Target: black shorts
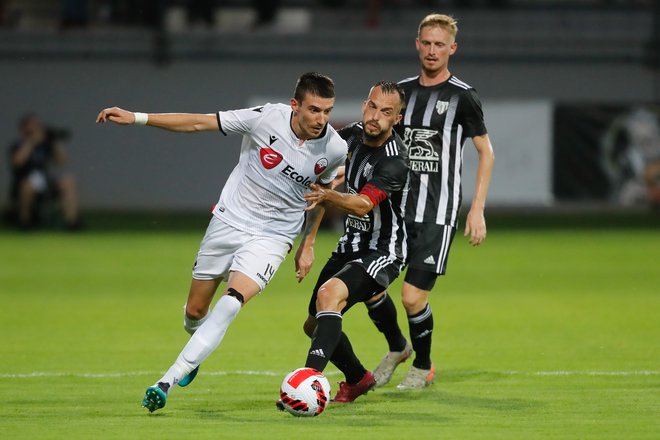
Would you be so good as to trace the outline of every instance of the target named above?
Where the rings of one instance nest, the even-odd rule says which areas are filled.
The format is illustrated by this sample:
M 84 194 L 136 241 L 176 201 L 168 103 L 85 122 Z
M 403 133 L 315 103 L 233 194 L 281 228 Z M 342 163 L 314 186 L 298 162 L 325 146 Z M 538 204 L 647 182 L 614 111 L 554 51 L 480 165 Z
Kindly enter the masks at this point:
M 331 278 L 337 278 L 343 281 L 348 288 L 349 294 L 346 305 L 342 311 L 342 315 L 355 304 L 359 302 L 363 302 L 386 289 L 399 274 L 403 265 L 399 262 L 389 260 L 386 256 L 374 252 L 362 255 L 333 253 L 321 272 L 313 291 L 308 308 L 309 314 L 314 317 L 317 313 L 316 306 L 317 293 L 320 287 Z
M 407 265 L 411 268 L 418 269 L 425 272 L 430 272 L 440 275 L 444 275 L 446 271 L 449 251 L 455 235 L 456 228 L 452 226 L 431 224 L 427 223 L 407 223 L 406 225 L 408 236 L 408 258 Z

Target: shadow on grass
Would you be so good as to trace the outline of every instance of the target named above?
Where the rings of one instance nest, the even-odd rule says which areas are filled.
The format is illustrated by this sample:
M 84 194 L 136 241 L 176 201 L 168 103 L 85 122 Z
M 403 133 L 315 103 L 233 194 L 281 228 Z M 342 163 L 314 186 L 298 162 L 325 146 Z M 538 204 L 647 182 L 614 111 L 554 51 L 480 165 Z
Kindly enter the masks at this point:
M 451 422 L 455 419 L 444 416 L 439 416 L 434 408 L 430 407 L 425 411 L 420 412 L 418 407 L 412 406 L 408 407 L 386 400 L 370 400 L 363 398 L 364 400 L 346 404 L 330 404 L 324 413 L 318 417 L 295 417 L 285 412 L 278 411 L 273 403 L 272 410 L 268 405 L 251 400 L 233 401 L 230 406 L 220 407 L 214 409 L 204 408 L 193 408 L 192 412 L 201 420 L 221 420 L 225 422 L 270 425 L 274 422 L 281 422 L 288 425 L 293 420 L 310 426 L 317 423 L 325 424 L 324 420 L 332 420 L 334 424 L 341 420 L 341 426 L 349 426 L 361 427 L 368 426 L 377 417 L 379 425 L 400 425 L 402 421 L 408 423 L 412 422 L 424 425 L 430 422 L 434 424 Z M 259 418 L 254 417 L 255 412 L 263 412 L 264 416 Z
M 456 383 L 475 379 L 493 381 L 507 379 L 511 378 L 511 375 L 506 373 L 480 370 L 443 370 L 438 372 L 438 380 L 443 383 Z
M 383 396 L 392 401 L 400 401 L 402 402 L 412 400 L 418 401 L 423 400 L 443 405 L 459 406 L 463 407 L 478 408 L 501 411 L 521 411 L 531 409 L 535 409 L 544 405 L 540 402 L 527 399 L 511 398 L 494 398 L 451 394 L 446 392 L 423 390 L 406 392 L 402 392 L 397 390 L 383 390 Z

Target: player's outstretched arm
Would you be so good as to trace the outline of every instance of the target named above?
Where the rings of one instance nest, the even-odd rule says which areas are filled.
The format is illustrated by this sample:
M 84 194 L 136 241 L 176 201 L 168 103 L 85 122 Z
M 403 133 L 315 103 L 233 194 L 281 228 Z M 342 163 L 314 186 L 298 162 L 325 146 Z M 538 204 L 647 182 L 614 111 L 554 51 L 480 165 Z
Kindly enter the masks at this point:
M 486 236 L 486 225 L 484 212 L 489 184 L 495 157 L 488 135 L 474 136 L 473 141 L 479 157 L 479 161 L 477 171 L 475 194 L 466 221 L 464 236 L 470 236 L 470 244 L 477 246 L 485 240 Z
M 184 132 L 217 131 L 221 128 L 215 114 L 168 113 L 162 113 L 148 114 L 128 111 L 117 107 L 111 107 L 101 111 L 97 117 L 96 123 L 104 123 L 108 121 L 121 125 L 148 125 L 175 132 Z

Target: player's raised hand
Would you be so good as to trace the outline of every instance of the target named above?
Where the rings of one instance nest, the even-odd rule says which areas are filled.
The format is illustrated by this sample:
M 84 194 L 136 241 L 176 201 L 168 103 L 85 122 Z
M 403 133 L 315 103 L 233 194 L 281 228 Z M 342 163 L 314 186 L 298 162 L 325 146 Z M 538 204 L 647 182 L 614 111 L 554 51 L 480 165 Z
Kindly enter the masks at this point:
M 464 236 L 470 236 L 469 243 L 474 246 L 478 246 L 486 239 L 486 225 L 485 218 L 482 211 L 476 211 L 471 209 L 468 214 L 466 221 Z
M 122 109 L 118 107 L 110 107 L 112 108 L 107 108 L 101 111 L 97 117 L 96 123 L 104 123 L 108 121 L 116 123 L 122 125 L 129 125 L 135 123 L 135 113 Z

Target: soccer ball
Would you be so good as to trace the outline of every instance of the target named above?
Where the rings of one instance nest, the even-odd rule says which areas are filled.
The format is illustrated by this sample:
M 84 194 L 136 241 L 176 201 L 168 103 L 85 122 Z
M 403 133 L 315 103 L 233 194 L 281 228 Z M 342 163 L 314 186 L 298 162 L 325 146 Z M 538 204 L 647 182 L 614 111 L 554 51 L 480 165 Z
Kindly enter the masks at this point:
M 282 383 L 280 389 L 280 396 L 285 410 L 295 416 L 304 417 L 316 416 L 322 413 L 329 402 L 331 390 L 330 385 L 326 377 L 318 370 L 311 368 L 299 368 L 287 374 Z

